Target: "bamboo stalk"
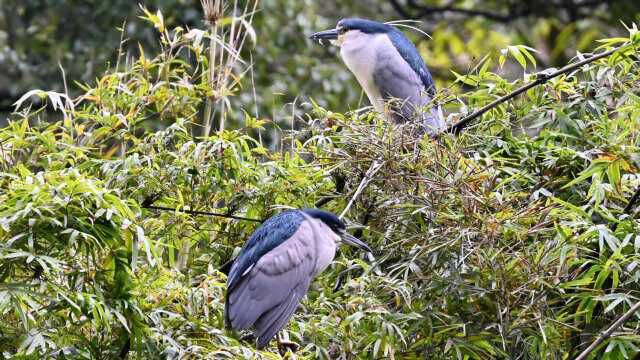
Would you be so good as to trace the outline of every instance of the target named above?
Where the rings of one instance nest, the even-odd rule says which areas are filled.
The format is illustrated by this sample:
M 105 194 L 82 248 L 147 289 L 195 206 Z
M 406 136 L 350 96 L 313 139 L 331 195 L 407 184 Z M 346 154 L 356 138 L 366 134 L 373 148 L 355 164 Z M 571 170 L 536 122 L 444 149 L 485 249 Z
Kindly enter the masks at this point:
M 376 172 L 381 169 L 384 163 L 377 160 L 374 160 L 360 183 L 354 194 L 350 200 L 347 205 L 339 216 L 340 219 L 344 218 L 344 217 L 351 207 L 357 198 L 364 190 L 372 179 Z
M 629 42 L 622 45 L 573 64 L 566 65 L 566 66 L 549 74 L 539 74 L 536 80 L 522 86 L 510 93 L 497 99 L 489 104 L 475 111 L 471 114 L 463 118 L 459 121 L 443 131 L 430 136 L 435 140 L 445 133 L 450 133 L 457 134 L 473 120 L 481 116 L 490 110 L 526 91 L 536 86 L 543 84 L 552 79 L 560 75 L 568 73 L 579 68 L 584 65 L 591 63 L 595 61 L 609 56 L 632 45 Z
M 605 340 L 611 336 L 613 332 L 621 326 L 636 312 L 640 309 L 640 301 L 639 301 L 631 307 L 627 312 L 620 317 L 605 331 L 599 335 L 597 339 L 590 344 L 584 351 L 577 356 L 574 360 L 582 360 L 586 359 L 595 348 Z
M 211 89 L 216 89 L 215 68 L 215 61 L 217 54 L 218 21 L 222 15 L 221 0 L 201 0 L 201 5 L 204 11 L 205 21 L 209 24 L 211 36 L 209 47 L 209 61 L 208 84 Z M 211 97 L 208 97 L 206 102 L 201 133 L 201 135 L 205 137 L 209 136 L 211 127 L 213 120 L 213 111 L 215 99 Z

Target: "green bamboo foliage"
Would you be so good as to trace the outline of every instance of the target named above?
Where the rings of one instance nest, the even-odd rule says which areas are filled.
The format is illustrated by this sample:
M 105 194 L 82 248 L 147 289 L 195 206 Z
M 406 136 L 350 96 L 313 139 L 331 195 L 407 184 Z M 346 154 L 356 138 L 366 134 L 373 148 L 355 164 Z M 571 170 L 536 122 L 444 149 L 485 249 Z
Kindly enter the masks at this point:
M 325 208 L 340 214 L 351 200 L 345 219 L 375 251 L 375 259 L 358 258 L 356 254 L 339 254 L 336 262 L 314 284 L 283 336 L 302 345 L 296 354 L 283 357 L 307 359 L 431 359 L 573 358 L 638 299 L 639 224 L 637 206 L 629 214 L 622 211 L 639 185 L 640 67 L 635 46 L 551 81 L 491 110 L 459 136 L 414 140 L 408 127 L 396 127 L 367 112 L 339 114 L 310 101 L 299 131 L 282 132 L 263 119 L 247 115 L 244 128 L 223 127 L 201 136 L 202 115 L 219 104 L 210 102 L 210 49 L 204 41 L 213 29 L 166 29 L 161 13 L 142 12 L 156 28 L 164 48 L 158 55 L 141 54 L 84 86 L 81 97 L 37 90 L 22 98 L 7 127 L 0 129 L 0 355 L 7 358 L 283 358 L 274 346 L 261 352 L 223 327 L 225 276 L 217 269 L 237 251 L 258 224 L 234 219 L 187 215 L 179 210 L 204 210 L 264 219 L 286 207 L 306 207 L 322 201 Z M 507 93 L 534 77 L 535 50 L 515 45 L 487 56 L 468 74 L 456 75 L 470 90 L 465 93 L 441 92 L 451 122 Z M 633 317 L 595 349 L 591 359 L 630 359 L 639 352 L 638 317 Z M 60 112 L 60 122 L 45 123 L 38 120 L 44 109 L 29 106 L 36 95 Z M 600 46 L 607 49 L 626 42 L 638 45 L 637 29 L 631 25 L 628 37 L 602 40 Z M 274 130 L 283 139 L 280 146 L 267 146 L 256 138 L 261 130 Z M 523 67 L 523 78 L 507 79 L 498 74 L 505 63 Z M 379 166 L 362 191 L 357 190 L 374 162 Z M 176 212 L 159 212 L 144 207 L 151 204 L 176 208 Z M 251 88 L 226 93 L 230 98 Z

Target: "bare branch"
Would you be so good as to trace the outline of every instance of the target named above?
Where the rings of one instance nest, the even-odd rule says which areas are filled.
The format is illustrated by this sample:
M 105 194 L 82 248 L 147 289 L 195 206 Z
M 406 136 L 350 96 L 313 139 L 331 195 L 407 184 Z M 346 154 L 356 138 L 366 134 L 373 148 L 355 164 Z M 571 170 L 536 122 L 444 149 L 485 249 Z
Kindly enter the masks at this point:
M 262 222 L 263 220 L 258 219 L 226 214 L 210 212 L 181 209 L 160 206 L 146 205 L 143 204 L 142 207 L 148 209 L 158 210 L 165 211 L 179 212 L 194 215 L 199 215 L 219 217 L 256 222 Z
M 580 354 L 573 360 L 581 360 L 586 359 L 593 350 L 600 344 L 605 340 L 611 336 L 613 332 L 621 326 L 636 312 L 640 309 L 640 301 L 639 301 L 631 307 L 627 312 L 620 317 L 605 331 L 592 343 Z
M 340 220 L 344 217 L 351 207 L 355 200 L 366 187 L 373 177 L 382 166 L 385 163 L 374 160 L 362 180 L 357 189 L 345 208 L 339 216 Z
M 560 75 L 568 73 L 577 69 L 584 65 L 591 63 L 595 61 L 609 56 L 623 49 L 627 48 L 632 44 L 626 43 L 622 45 L 573 64 L 570 64 L 558 70 L 548 74 L 539 74 L 536 80 L 522 86 L 510 93 L 497 99 L 489 104 L 475 111 L 449 127 L 448 129 L 442 132 L 431 135 L 434 140 L 444 133 L 450 133 L 457 134 L 473 120 L 481 116 L 490 110 L 526 91 L 536 86 L 543 84 L 552 79 Z
M 639 188 L 630 199 L 628 203 L 623 211 L 626 214 L 630 214 L 635 204 L 640 197 L 640 188 Z
M 486 18 L 497 22 L 508 23 L 523 17 L 534 15 L 545 17 L 550 15 L 550 11 L 556 12 L 563 9 L 566 13 L 569 21 L 574 21 L 581 17 L 593 15 L 591 11 L 579 11 L 585 9 L 591 9 L 595 7 L 610 3 L 610 1 L 595 0 L 591 1 L 563 1 L 551 4 L 543 3 L 545 6 L 523 2 L 517 3 L 505 2 L 507 9 L 505 13 L 494 12 L 485 10 L 464 8 L 460 8 L 452 5 L 438 6 L 432 6 L 419 4 L 414 0 L 407 0 L 405 4 L 401 4 L 399 0 L 389 0 L 390 4 L 398 14 L 406 18 L 414 18 L 430 17 L 434 15 L 439 15 L 447 13 L 456 14 L 472 17 L 476 16 Z

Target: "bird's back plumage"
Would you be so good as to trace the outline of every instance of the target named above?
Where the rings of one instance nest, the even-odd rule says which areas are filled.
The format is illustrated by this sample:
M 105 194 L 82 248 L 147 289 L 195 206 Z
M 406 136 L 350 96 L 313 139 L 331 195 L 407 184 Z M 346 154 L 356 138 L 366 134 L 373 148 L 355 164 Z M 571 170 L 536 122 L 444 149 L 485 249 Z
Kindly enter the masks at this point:
M 284 327 L 294 312 L 298 304 L 307 292 L 311 281 L 335 256 L 335 243 L 331 236 L 331 230 L 320 220 L 314 218 L 299 210 L 289 210 L 273 217 L 266 222 L 251 236 L 232 268 L 228 280 L 228 287 L 225 305 L 225 322 L 227 327 L 238 330 L 254 327 L 258 349 L 266 346 L 271 338 Z
M 429 95 L 433 95 L 436 89 L 433 79 L 424 61 L 420 55 L 417 49 L 412 42 L 408 40 L 402 32 L 395 28 L 390 32 L 387 35 L 402 57 L 412 69 L 420 78 L 425 90 Z
M 262 256 L 277 246 L 293 234 L 304 219 L 304 217 L 299 210 L 288 210 L 268 219 L 251 235 L 233 264 L 228 276 L 228 289 L 232 290 L 243 273 L 250 267 Z

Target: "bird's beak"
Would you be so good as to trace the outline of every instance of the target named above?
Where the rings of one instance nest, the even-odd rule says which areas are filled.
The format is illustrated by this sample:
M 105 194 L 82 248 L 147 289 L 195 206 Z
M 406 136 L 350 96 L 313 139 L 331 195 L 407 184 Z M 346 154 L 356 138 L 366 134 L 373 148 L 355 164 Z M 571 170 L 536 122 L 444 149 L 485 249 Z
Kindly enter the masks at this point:
M 346 243 L 371 253 L 372 251 L 369 246 L 357 238 L 350 234 L 345 232 L 342 236 L 342 240 Z
M 338 37 L 338 31 L 335 29 L 330 29 L 312 34 L 309 38 L 313 40 L 319 40 L 317 41 L 328 40 L 336 40 Z

